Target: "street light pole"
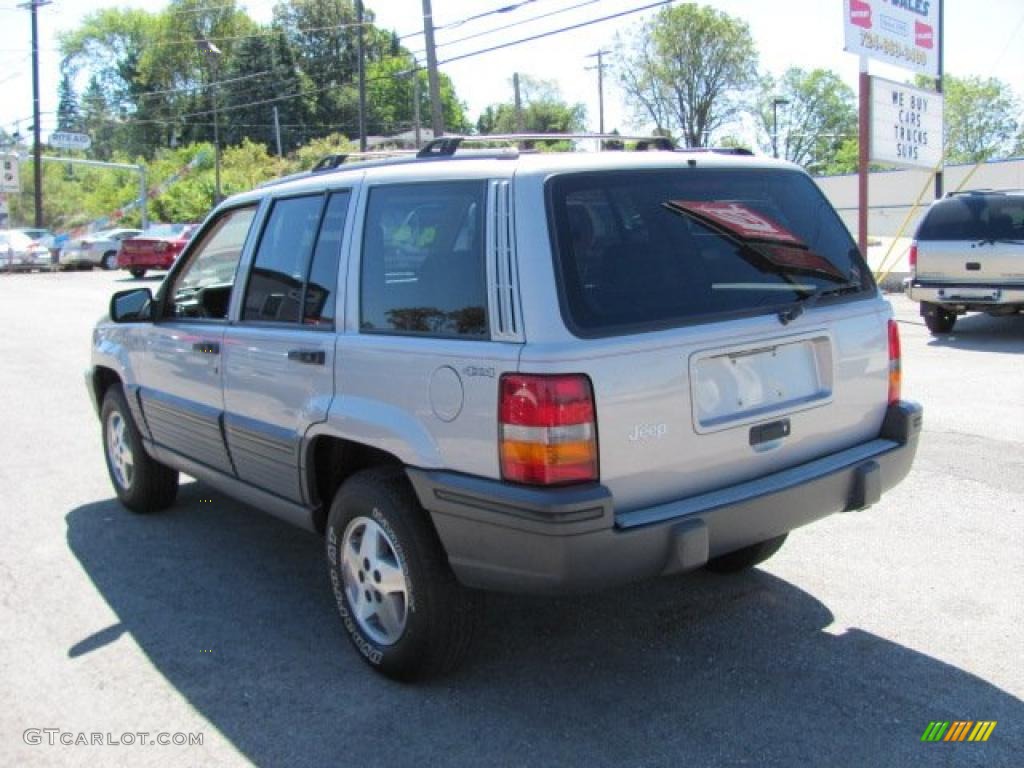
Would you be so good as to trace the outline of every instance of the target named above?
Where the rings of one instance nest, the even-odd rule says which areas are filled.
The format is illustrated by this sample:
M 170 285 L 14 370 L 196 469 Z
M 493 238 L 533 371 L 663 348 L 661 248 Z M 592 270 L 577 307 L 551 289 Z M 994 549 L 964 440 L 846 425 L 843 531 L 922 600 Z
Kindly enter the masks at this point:
M 790 103 L 788 99 L 780 98 L 773 98 L 772 106 L 773 108 L 773 120 L 772 137 L 773 157 L 778 159 L 778 129 L 777 110 L 779 105 L 787 105 Z
M 589 67 L 586 69 L 596 69 L 598 74 L 598 93 L 599 115 L 599 133 L 605 134 L 604 111 L 604 100 L 603 75 L 604 67 L 603 56 L 611 51 L 600 49 L 594 53 L 587 56 L 587 58 L 597 58 L 597 63 L 596 67 Z
M 39 7 L 50 4 L 50 0 L 31 0 L 18 6 L 30 10 L 31 16 L 33 96 L 33 146 L 34 168 L 34 226 L 40 229 L 43 225 L 41 144 L 40 127 L 39 56 L 37 11 Z
M 214 43 L 205 39 L 197 39 L 196 44 L 200 54 L 207 56 L 211 62 L 210 69 L 212 76 L 211 84 L 213 101 L 214 139 L 215 169 L 215 186 L 213 204 L 218 205 L 222 198 L 221 189 L 221 151 L 219 139 L 219 90 L 218 86 L 219 74 L 219 62 L 222 52 Z

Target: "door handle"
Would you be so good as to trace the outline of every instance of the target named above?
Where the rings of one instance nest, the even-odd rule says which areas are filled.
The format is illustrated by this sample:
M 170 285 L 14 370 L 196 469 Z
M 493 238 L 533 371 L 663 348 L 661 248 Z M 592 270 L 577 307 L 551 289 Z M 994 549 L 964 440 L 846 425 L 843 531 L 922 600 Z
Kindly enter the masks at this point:
M 206 341 L 201 341 L 193 344 L 193 351 L 205 354 L 211 354 L 215 355 L 219 354 L 220 349 L 220 345 L 218 342 Z
M 324 350 L 312 350 L 295 349 L 287 351 L 288 360 L 311 365 L 325 365 L 326 356 Z

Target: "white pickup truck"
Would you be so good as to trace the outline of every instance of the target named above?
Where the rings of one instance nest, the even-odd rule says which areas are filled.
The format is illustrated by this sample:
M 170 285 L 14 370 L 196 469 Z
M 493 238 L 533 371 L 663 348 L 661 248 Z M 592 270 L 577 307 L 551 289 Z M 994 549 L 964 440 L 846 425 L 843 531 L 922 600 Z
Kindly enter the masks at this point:
M 920 224 L 910 251 L 911 276 L 906 282 L 907 296 L 921 303 L 921 314 L 932 334 L 941 335 L 951 333 L 957 317 L 969 311 L 1000 315 L 1024 314 L 1024 191 L 977 190 L 951 194 L 933 203 Z

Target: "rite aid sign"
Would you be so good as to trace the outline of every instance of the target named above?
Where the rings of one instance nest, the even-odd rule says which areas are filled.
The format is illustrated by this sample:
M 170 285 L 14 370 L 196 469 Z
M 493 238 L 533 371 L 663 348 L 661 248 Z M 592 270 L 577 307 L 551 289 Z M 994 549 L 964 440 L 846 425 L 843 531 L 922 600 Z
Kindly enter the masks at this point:
M 869 156 L 872 161 L 933 169 L 941 163 L 943 140 L 943 103 L 941 94 L 916 88 L 876 77 L 871 77 L 871 127 Z
M 939 0 L 844 0 L 845 51 L 908 69 L 914 72 L 934 77 L 938 77 L 939 31 Z
M 91 138 L 87 135 L 78 133 L 62 132 L 55 132 L 50 134 L 49 140 L 49 144 L 54 147 L 75 150 L 85 150 L 91 147 Z

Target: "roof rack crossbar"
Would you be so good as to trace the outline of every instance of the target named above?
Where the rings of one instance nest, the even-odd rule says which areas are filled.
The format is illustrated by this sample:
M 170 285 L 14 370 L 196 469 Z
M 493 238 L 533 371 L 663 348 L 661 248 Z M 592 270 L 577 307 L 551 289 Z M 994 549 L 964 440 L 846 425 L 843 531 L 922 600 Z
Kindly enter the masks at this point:
M 462 143 L 517 143 L 527 141 L 565 141 L 599 140 L 603 142 L 636 142 L 636 150 L 641 151 L 652 149 L 671 151 L 677 149 L 671 138 L 660 136 L 640 136 L 594 133 L 519 133 L 517 134 L 498 134 L 466 136 L 462 135 L 443 136 L 432 140 L 419 150 L 417 156 L 421 158 L 450 156 L 455 154 Z
M 311 172 L 315 173 L 333 170 L 349 161 L 356 161 L 368 159 L 376 159 L 401 156 L 411 156 L 416 154 L 416 150 L 397 150 L 385 150 L 330 154 L 322 158 L 312 167 Z

